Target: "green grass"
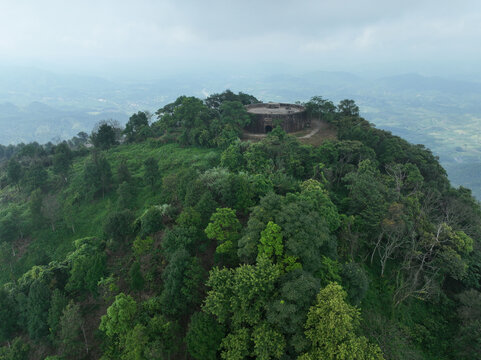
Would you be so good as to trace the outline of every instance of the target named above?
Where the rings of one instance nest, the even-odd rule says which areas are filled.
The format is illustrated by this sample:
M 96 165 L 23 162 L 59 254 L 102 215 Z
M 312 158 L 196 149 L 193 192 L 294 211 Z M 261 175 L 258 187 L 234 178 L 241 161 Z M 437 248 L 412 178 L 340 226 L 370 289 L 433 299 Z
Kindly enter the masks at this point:
M 113 185 L 112 190 L 102 197 L 91 200 L 84 198 L 83 171 L 84 163 L 89 155 L 81 157 L 75 159 L 70 173 L 69 182 L 58 194 L 58 200 L 62 204 L 66 201 L 78 200 L 74 202 L 74 214 L 75 234 L 63 220 L 61 211 L 54 232 L 47 222 L 38 228 L 32 228 L 28 236 L 29 245 L 22 257 L 15 264 L 13 270 L 14 277 L 18 277 L 35 265 L 54 261 L 62 261 L 69 252 L 73 250 L 73 240 L 89 236 L 101 237 L 103 223 L 108 213 L 116 210 L 117 195 L 116 190 L 118 183 L 116 176 L 118 167 L 122 159 L 126 159 L 128 167 L 133 179 L 136 206 L 134 210 L 137 217 L 149 206 L 155 204 L 160 204 L 162 197 L 162 178 L 172 173 L 188 168 L 202 171 L 218 164 L 220 157 L 220 150 L 189 147 L 182 148 L 177 144 L 160 145 L 156 140 L 139 144 L 121 145 L 105 151 L 105 155 L 110 163 L 113 175 Z M 160 177 L 154 189 L 143 182 L 143 163 L 149 156 L 159 160 Z M 13 202 L 21 206 L 24 214 L 28 217 L 27 194 L 17 193 L 11 187 L 3 189 L 0 193 L 0 199 L 4 199 L 2 206 L 6 209 Z M 9 270 L 0 268 L 0 282 L 4 283 L 10 280 L 11 275 Z

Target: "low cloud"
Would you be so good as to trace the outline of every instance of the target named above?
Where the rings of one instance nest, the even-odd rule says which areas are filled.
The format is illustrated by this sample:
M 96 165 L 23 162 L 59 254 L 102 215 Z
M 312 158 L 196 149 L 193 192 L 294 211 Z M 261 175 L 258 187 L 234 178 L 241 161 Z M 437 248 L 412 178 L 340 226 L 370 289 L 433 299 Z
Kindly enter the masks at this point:
M 237 1 L 164 1 L 142 0 L 135 1 L 87 0 L 80 2 L 19 0 L 3 7 L 0 16 L 0 56 L 7 61 L 33 61 L 75 63 L 89 62 L 94 63 L 100 59 L 130 63 L 150 61 L 165 65 L 181 63 L 185 66 L 200 62 L 281 62 L 295 66 L 351 67 L 357 63 L 405 61 L 435 62 L 471 59 L 473 64 L 481 60 L 481 50 L 478 45 L 481 40 L 481 3 L 475 1 L 449 2 L 409 0 L 402 2 L 389 2 L 380 0 L 348 1 L 307 1 L 269 0 L 260 2 L 251 0 Z

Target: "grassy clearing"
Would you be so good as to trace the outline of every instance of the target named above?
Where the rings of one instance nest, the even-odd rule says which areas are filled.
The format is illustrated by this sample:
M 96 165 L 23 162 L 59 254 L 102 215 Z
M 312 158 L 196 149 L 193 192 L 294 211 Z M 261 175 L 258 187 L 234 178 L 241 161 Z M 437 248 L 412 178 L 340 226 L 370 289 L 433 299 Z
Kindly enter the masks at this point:
M 122 159 L 128 159 L 127 164 L 132 177 L 135 190 L 135 204 L 134 211 L 136 216 L 140 215 L 148 206 L 161 203 L 162 195 L 161 191 L 162 178 L 174 172 L 189 168 L 201 171 L 218 164 L 220 157 L 220 150 L 203 149 L 192 147 L 182 147 L 177 144 L 171 144 L 163 145 L 155 141 L 138 144 L 117 146 L 104 152 L 111 166 L 113 178 L 112 188 L 105 196 L 91 200 L 85 199 L 81 189 L 85 189 L 83 174 L 84 163 L 89 155 L 81 157 L 75 159 L 71 171 L 68 185 L 57 194 L 59 203 L 72 202 L 73 221 L 75 232 L 67 224 L 64 219 L 65 215 L 64 210 L 60 209 L 54 232 L 47 221 L 39 227 L 33 227 L 21 244 L 26 250 L 22 251 L 23 255 L 12 267 L 14 276 L 19 276 L 34 265 L 45 264 L 54 260 L 61 261 L 74 248 L 73 241 L 77 239 L 89 236 L 101 237 L 103 223 L 108 213 L 116 210 L 117 195 L 116 190 L 118 185 L 117 174 L 117 169 Z M 25 216 L 29 217 L 28 198 L 9 186 L 1 191 L 2 207 L 7 205 L 14 198 L 15 204 L 24 203 L 21 207 L 22 212 Z M 158 160 L 160 173 L 159 179 L 154 187 L 144 183 L 143 178 L 144 173 L 143 164 L 148 157 L 153 157 Z M 1 269 L 0 282 L 8 281 L 12 274 L 8 269 Z

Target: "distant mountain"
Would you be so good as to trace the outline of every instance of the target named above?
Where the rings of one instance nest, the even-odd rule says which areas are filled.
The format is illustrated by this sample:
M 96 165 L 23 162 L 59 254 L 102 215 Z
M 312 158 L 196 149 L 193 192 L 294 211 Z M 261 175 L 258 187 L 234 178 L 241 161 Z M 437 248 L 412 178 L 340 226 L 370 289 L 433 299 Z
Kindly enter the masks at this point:
M 11 103 L 0 103 L 0 139 L 0 143 L 4 144 L 36 141 L 40 143 L 45 143 L 52 140 L 69 138 L 81 131 L 85 131 L 89 132 L 99 120 L 112 118 L 124 122 L 128 119 L 128 115 L 120 111 L 111 111 L 107 110 L 95 112 L 91 112 L 87 109 L 81 110 L 72 109 L 71 111 L 63 110 L 55 108 L 40 102 L 33 102 L 25 106 L 16 106 Z

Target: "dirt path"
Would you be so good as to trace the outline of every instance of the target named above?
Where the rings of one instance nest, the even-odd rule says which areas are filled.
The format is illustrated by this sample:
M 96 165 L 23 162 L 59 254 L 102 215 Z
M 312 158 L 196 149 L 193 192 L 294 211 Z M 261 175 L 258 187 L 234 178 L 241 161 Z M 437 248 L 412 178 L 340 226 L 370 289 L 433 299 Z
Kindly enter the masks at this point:
M 307 134 L 297 138 L 300 139 L 306 139 L 311 137 L 318 132 L 321 128 L 321 122 L 318 120 L 312 120 L 311 125 L 312 123 L 312 130 Z

